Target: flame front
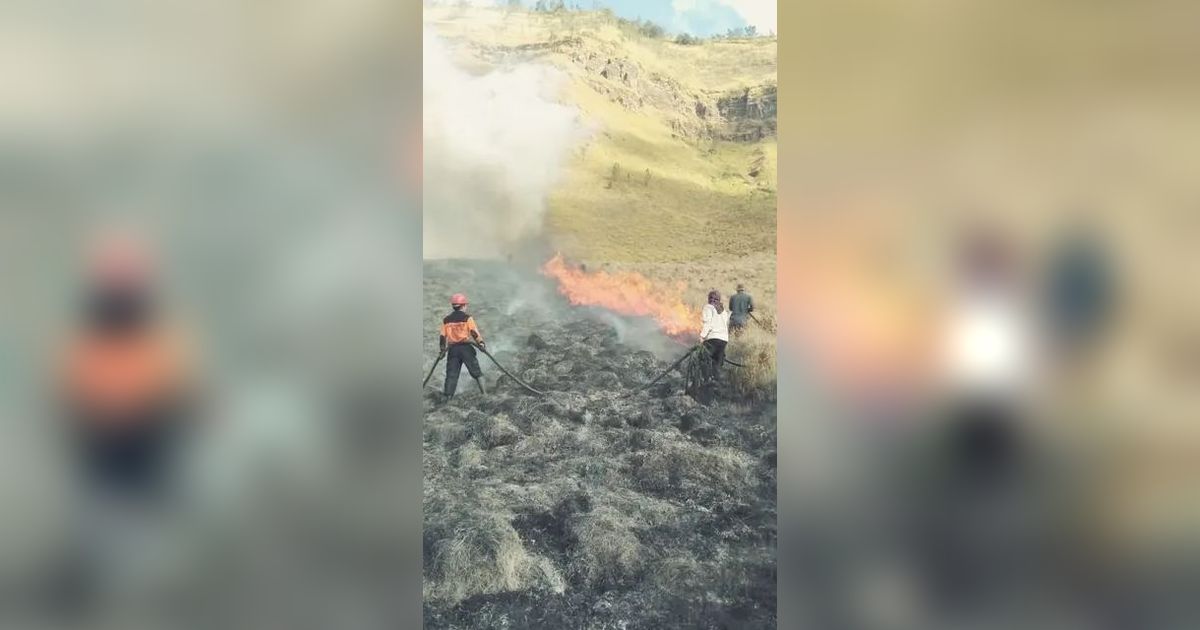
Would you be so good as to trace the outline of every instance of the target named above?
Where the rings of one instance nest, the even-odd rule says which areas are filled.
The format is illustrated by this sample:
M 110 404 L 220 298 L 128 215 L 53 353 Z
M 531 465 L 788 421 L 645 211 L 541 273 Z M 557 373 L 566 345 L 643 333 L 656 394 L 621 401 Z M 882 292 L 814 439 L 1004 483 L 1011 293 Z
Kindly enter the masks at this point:
M 619 272 L 611 273 L 604 271 L 589 272 L 566 263 L 561 254 L 557 254 L 543 265 L 542 273 L 557 280 L 559 292 L 575 305 L 598 306 L 623 314 L 652 317 L 667 334 L 677 336 L 700 333 L 700 311 L 690 307 L 682 300 L 687 283 L 681 282 L 674 284 L 657 283 L 635 272 Z

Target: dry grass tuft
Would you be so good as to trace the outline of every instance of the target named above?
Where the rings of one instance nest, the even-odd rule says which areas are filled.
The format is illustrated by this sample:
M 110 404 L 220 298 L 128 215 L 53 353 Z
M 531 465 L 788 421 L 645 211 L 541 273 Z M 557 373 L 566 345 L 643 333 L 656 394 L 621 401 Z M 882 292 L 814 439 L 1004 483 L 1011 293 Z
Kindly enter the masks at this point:
M 560 593 L 566 588 L 562 577 L 547 559 L 528 553 L 515 530 L 504 515 L 483 510 L 471 511 L 459 509 L 426 523 L 436 523 L 435 530 L 426 532 L 432 543 L 428 541 L 425 598 L 455 603 L 472 596 L 539 589 Z
M 482 450 L 473 443 L 469 442 L 449 452 L 452 465 L 462 470 L 468 470 L 474 467 L 482 465 L 484 461 L 484 454 Z
M 435 442 L 448 450 L 456 449 L 471 439 L 471 431 L 464 423 L 449 421 L 432 428 L 430 432 Z
M 742 364 L 746 367 L 724 366 L 735 391 L 739 396 L 756 399 L 773 397 L 776 390 L 776 350 L 775 337 L 758 327 L 748 329 L 739 336 L 732 338 L 727 350 L 727 355 L 730 360 Z M 756 327 L 753 321 L 749 326 Z
M 559 422 L 555 421 L 538 428 L 536 432 L 520 441 L 515 446 L 511 455 L 516 461 L 529 462 L 546 462 L 549 458 L 560 459 L 576 456 L 583 448 L 581 436 L 578 430 L 565 426 Z
M 603 508 L 577 517 L 570 527 L 575 541 L 571 561 L 572 572 L 588 585 L 600 588 L 609 588 L 629 583 L 640 574 L 643 567 L 644 550 L 633 530 L 628 516 L 610 508 Z
M 705 580 L 701 564 L 694 557 L 678 555 L 665 558 L 655 563 L 648 575 L 648 582 L 667 592 L 694 593 L 704 592 Z
M 511 422 L 506 414 L 486 414 L 481 412 L 473 411 L 468 416 L 467 420 L 473 435 L 482 448 L 489 449 L 516 443 L 521 435 L 521 431 Z
M 664 445 L 659 449 L 646 452 L 635 472 L 636 481 L 644 490 L 664 496 L 669 496 L 709 504 L 741 503 L 749 501 L 755 490 L 756 482 L 753 472 L 754 460 L 738 450 L 724 447 L 708 448 L 685 442 Z

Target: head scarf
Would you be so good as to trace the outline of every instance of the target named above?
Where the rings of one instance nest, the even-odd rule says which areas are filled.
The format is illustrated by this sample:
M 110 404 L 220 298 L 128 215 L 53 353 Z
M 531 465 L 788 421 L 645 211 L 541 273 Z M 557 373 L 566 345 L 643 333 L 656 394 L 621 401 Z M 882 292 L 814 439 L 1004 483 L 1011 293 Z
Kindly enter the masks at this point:
M 723 313 L 723 307 L 720 294 L 717 290 L 711 290 L 708 294 L 708 303 L 714 306 L 718 314 Z

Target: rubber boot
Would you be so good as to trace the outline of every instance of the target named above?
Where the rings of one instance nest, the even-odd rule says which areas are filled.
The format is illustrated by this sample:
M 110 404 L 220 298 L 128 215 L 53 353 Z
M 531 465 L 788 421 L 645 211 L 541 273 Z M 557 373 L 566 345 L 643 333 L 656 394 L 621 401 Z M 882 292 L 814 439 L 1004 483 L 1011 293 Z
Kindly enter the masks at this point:
M 487 391 L 482 378 L 476 378 L 475 381 L 478 387 L 481 394 L 486 395 Z

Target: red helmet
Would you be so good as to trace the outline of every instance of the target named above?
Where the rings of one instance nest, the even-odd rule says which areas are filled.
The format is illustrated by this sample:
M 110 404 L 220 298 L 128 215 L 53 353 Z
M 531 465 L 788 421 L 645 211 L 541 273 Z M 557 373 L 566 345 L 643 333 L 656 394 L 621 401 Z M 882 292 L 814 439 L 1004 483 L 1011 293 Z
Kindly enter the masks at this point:
M 90 275 L 100 284 L 139 285 L 147 284 L 153 274 L 154 262 L 148 241 L 131 231 L 114 228 L 96 236 L 93 242 L 88 262 Z
M 464 306 L 468 304 L 468 300 L 465 294 L 460 293 L 456 293 L 451 297 L 450 304 L 453 306 Z

